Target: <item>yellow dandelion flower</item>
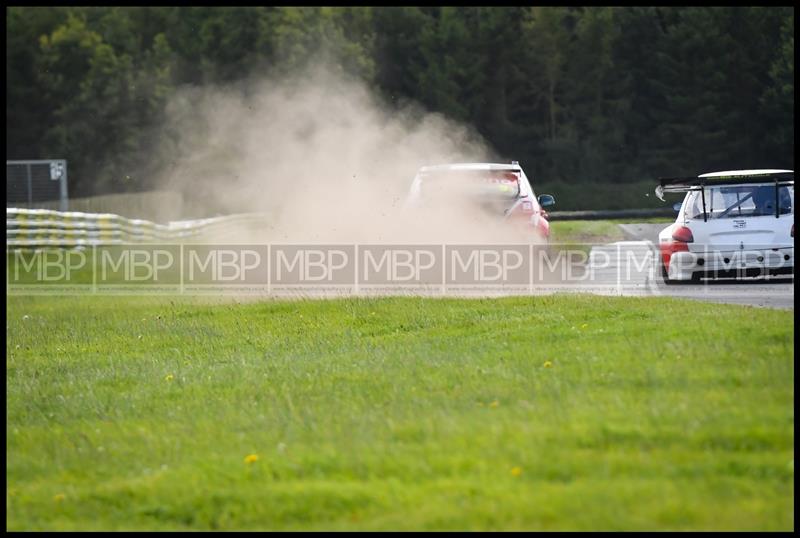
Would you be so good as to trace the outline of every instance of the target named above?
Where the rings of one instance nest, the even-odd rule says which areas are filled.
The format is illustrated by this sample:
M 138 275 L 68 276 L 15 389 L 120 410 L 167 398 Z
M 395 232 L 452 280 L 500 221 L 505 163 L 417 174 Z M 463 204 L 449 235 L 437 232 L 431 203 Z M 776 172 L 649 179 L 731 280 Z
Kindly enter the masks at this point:
M 495 408 L 499 406 L 500 405 L 498 401 L 496 400 L 492 402 L 489 405 L 490 408 Z
M 244 462 L 247 464 L 251 464 L 257 461 L 258 461 L 259 458 L 257 454 L 249 454 L 244 458 Z
M 56 502 L 60 502 L 64 500 L 65 500 L 66 496 L 62 493 L 57 493 L 59 494 L 54 495 L 53 500 Z
M 169 374 L 165 377 L 165 381 L 169 382 L 173 380 L 174 378 L 175 377 L 171 374 Z
M 551 368 L 552 366 L 552 362 L 550 361 L 545 361 L 543 365 L 543 367 L 547 368 Z
M 522 473 L 522 469 L 519 467 L 513 467 L 511 470 L 511 472 L 512 476 L 517 477 L 521 475 Z

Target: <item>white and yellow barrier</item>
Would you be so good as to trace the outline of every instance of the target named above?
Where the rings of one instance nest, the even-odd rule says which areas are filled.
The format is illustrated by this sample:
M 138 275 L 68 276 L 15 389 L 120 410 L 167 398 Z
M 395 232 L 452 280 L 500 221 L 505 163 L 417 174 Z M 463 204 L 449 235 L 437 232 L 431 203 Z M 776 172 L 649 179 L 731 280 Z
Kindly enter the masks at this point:
M 220 233 L 244 224 L 257 224 L 266 222 L 266 215 L 257 213 L 241 214 L 195 220 L 170 222 L 166 225 L 140 219 L 129 219 L 116 214 L 100 213 L 64 212 L 46 209 L 33 209 L 7 208 L 7 248 L 32 247 L 59 247 L 68 248 L 80 246 L 96 246 L 113 244 L 167 242 L 186 240 L 198 240 L 213 233 Z

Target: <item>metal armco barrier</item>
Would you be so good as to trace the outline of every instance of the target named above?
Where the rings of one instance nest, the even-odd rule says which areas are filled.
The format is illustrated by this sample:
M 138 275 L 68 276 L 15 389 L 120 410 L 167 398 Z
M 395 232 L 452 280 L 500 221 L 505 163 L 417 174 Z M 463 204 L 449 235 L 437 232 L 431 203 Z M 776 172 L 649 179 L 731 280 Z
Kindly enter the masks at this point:
M 64 212 L 42 209 L 29 209 L 7 208 L 7 248 L 58 247 L 68 248 L 83 246 L 94 246 L 141 242 L 159 242 L 201 238 L 204 234 L 223 232 L 230 226 L 265 222 L 266 215 L 255 213 L 234 215 L 187 221 L 176 221 L 165 225 L 139 219 L 130 219 L 117 215 L 74 212 Z
M 639 218 L 664 217 L 675 217 L 678 213 L 671 207 L 666 208 L 646 209 L 614 210 L 565 211 L 548 212 L 548 220 L 552 221 L 565 220 L 593 220 L 616 219 Z

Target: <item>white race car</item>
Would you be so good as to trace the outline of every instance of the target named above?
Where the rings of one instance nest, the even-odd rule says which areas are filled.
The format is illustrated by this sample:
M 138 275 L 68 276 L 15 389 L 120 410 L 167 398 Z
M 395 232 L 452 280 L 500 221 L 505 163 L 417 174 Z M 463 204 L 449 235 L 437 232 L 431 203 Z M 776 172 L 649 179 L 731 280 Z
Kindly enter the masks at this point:
M 487 163 L 464 163 L 427 166 L 420 168 L 411 185 L 406 206 L 412 208 L 435 205 L 439 203 L 452 204 L 453 200 L 460 196 L 467 198 L 485 211 L 523 233 L 539 240 L 548 241 L 550 233 L 548 214 L 544 208 L 555 204 L 554 196 L 547 194 L 536 196 L 529 180 L 517 161 L 513 161 L 509 164 Z
M 793 274 L 794 232 L 794 201 L 793 170 L 764 169 L 760 170 L 742 170 L 708 173 L 696 177 L 661 179 L 655 193 L 663 202 L 665 193 L 687 192 L 683 201 L 674 206 L 678 213 L 676 221 L 659 233 L 659 243 L 663 279 L 668 285 L 680 280 L 698 282 L 703 278 L 725 278 L 754 277 L 778 274 Z

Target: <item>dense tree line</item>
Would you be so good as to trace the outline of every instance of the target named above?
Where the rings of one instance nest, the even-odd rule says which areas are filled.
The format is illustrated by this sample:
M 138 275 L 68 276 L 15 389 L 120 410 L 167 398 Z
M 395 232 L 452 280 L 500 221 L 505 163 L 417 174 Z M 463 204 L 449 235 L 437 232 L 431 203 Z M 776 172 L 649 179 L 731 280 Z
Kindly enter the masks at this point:
M 181 85 L 232 82 L 267 70 L 292 70 L 324 50 L 343 71 L 359 76 L 391 102 L 417 101 L 430 110 L 473 125 L 503 157 L 518 159 L 539 178 L 567 181 L 625 182 L 673 174 L 693 174 L 716 169 L 793 166 L 794 25 L 793 8 L 761 7 L 390 7 L 386 8 L 170 7 L 112 8 L 90 7 L 7 8 L 7 158 L 68 158 L 73 195 L 147 188 L 146 172 L 131 178 L 132 167 L 153 150 L 153 131 L 171 94 Z

